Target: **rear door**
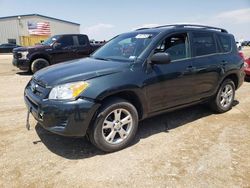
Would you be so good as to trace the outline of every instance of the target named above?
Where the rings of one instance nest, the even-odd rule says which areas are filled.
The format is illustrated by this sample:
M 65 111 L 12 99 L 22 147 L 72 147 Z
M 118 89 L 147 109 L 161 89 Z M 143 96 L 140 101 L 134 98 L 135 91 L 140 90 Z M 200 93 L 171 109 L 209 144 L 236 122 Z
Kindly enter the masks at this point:
M 218 44 L 216 41 L 216 36 L 214 32 L 205 32 L 193 31 L 191 37 L 192 35 L 191 39 L 193 66 L 193 72 L 195 77 L 194 82 L 193 95 L 197 101 L 201 99 L 212 95 L 218 85 L 221 71 L 221 63 L 223 63 L 218 54 L 219 54 Z
M 75 37 L 74 35 L 74 40 L 75 40 L 77 44 L 75 50 L 75 55 L 77 58 L 81 58 L 89 56 L 90 52 L 90 48 L 89 41 L 87 37 L 88 36 L 82 35 L 76 35 Z

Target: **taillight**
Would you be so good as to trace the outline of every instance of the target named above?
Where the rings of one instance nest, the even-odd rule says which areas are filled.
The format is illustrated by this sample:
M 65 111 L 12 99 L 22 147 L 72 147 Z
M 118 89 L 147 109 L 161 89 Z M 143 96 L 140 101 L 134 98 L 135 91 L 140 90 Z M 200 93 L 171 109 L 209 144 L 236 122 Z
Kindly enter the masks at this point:
M 244 67 L 245 69 L 249 68 L 249 66 L 245 61 L 244 63 Z
M 239 52 L 239 56 L 244 60 L 245 60 L 243 52 Z

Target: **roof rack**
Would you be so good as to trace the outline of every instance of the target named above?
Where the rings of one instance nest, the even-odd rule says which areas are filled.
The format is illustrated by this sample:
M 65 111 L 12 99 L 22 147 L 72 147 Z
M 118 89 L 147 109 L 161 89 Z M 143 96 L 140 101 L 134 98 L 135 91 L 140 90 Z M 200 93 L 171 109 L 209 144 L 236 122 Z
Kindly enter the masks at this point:
M 168 25 L 164 25 L 150 28 L 140 28 L 136 30 L 151 29 L 158 28 L 171 27 L 182 28 L 186 27 L 199 28 L 214 30 L 218 30 L 225 33 L 228 33 L 227 30 L 226 30 L 222 28 L 215 27 L 202 25 L 192 24 L 172 24 Z

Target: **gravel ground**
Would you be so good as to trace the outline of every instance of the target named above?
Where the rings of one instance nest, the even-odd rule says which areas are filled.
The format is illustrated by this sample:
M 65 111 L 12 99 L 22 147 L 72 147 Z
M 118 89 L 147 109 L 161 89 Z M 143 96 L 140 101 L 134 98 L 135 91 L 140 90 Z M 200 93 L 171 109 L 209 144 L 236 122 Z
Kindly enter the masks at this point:
M 224 114 L 214 114 L 202 104 L 145 120 L 140 125 L 136 139 L 131 146 L 121 151 L 109 154 L 102 153 L 91 145 L 83 138 L 66 138 L 49 133 L 38 125 L 35 120 L 31 118 L 32 129 L 28 132 L 25 127 L 26 110 L 23 99 L 23 90 L 31 76 L 11 66 L 11 55 L 0 55 L 0 84 L 2 88 L 0 94 L 0 187 L 99 187 L 250 187 L 250 83 L 245 82 L 241 88 L 237 91 L 235 105 L 232 110 Z M 250 57 L 250 48 L 242 50 Z

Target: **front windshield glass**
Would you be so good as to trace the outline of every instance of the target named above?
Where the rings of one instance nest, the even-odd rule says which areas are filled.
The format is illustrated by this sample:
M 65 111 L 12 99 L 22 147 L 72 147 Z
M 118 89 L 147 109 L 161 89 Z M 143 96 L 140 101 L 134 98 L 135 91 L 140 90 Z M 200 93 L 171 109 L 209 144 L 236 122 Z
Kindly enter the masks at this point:
M 44 45 L 51 45 L 61 36 L 57 35 L 54 35 L 56 36 L 53 36 L 49 38 L 43 42 L 41 43 Z
M 140 33 L 137 32 L 133 33 L 124 34 L 117 36 L 95 52 L 91 57 L 99 59 L 113 60 L 124 61 L 134 61 L 146 48 L 150 43 L 152 40 L 156 35 L 156 33 Z

